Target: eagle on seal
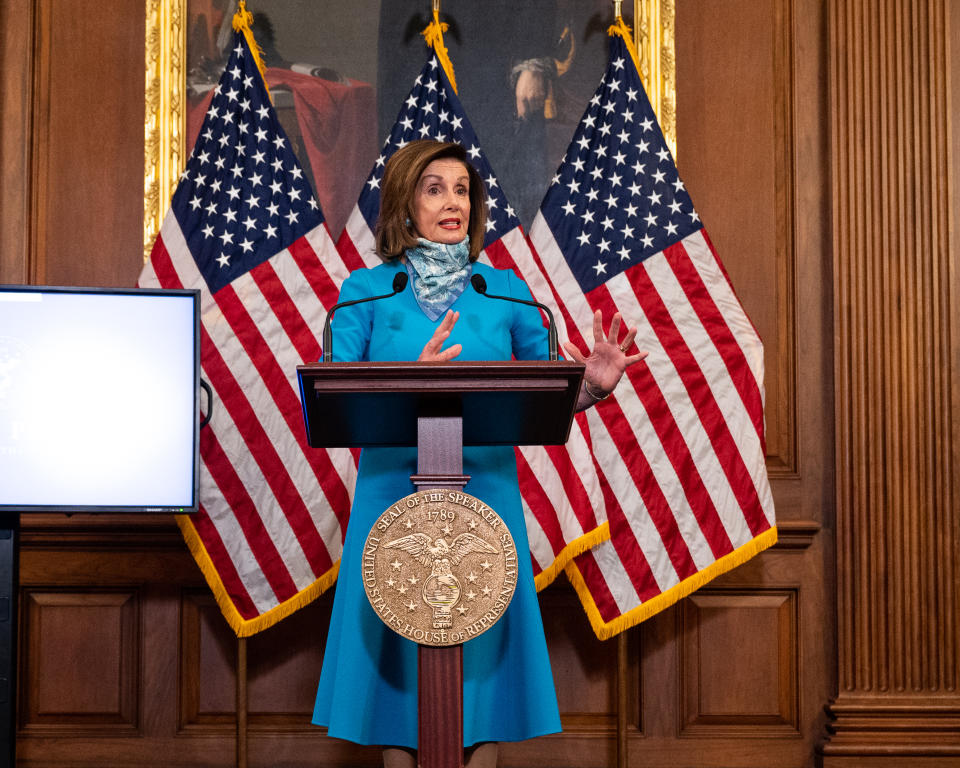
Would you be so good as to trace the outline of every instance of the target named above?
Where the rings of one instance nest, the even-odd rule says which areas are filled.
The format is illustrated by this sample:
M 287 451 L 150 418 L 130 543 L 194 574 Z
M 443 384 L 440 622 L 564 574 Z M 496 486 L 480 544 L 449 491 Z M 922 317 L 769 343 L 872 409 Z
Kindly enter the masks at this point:
M 432 567 L 435 560 L 447 560 L 453 565 L 457 565 L 466 555 L 473 552 L 494 554 L 499 551 L 477 535 L 467 532 L 458 535 L 449 545 L 443 537 L 435 539 L 424 533 L 418 532 L 384 544 L 384 548 L 398 548 L 409 553 L 419 562 L 428 567 Z

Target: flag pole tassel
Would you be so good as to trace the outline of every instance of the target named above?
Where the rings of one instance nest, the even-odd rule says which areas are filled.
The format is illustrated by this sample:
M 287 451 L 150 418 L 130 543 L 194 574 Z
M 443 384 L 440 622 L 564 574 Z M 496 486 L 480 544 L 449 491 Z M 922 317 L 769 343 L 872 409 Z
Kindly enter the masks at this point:
M 232 25 L 235 32 L 241 32 L 245 39 L 259 71 L 268 95 L 270 96 L 269 88 L 266 81 L 265 70 L 266 68 L 263 59 L 263 53 L 253 36 L 252 31 L 253 15 L 246 8 L 245 0 L 240 0 L 238 9 L 232 20 Z
M 448 24 L 439 21 L 439 3 L 434 3 L 431 22 L 421 33 L 427 43 L 435 52 L 455 93 L 457 93 L 457 87 L 452 63 L 449 57 L 448 51 L 443 42 L 443 33 L 448 30 Z

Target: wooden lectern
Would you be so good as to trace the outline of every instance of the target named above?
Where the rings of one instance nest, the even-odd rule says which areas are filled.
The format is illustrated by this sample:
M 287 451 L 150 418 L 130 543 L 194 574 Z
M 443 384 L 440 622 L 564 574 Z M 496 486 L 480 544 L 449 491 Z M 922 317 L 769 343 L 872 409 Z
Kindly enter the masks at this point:
M 464 446 L 495 445 L 558 445 L 567 442 L 584 371 L 582 364 L 562 361 L 430 363 L 402 362 L 321 363 L 297 367 L 309 446 L 323 447 L 417 446 L 417 473 L 410 478 L 418 490 L 430 488 L 462 489 L 470 478 L 463 474 L 462 450 Z M 420 768 L 463 768 L 462 676 L 462 645 L 447 647 L 420 646 L 418 657 L 418 747 Z M 397 489 L 398 499 L 407 493 L 405 489 Z

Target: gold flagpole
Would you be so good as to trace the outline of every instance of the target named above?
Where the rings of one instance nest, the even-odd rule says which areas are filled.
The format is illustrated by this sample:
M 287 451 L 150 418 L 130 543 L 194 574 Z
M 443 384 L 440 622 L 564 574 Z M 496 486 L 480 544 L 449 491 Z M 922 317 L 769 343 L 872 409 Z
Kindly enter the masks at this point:
M 247 637 L 237 637 L 236 686 L 235 690 L 236 702 L 236 768 L 247 768 L 248 764 L 248 685 L 247 662 Z

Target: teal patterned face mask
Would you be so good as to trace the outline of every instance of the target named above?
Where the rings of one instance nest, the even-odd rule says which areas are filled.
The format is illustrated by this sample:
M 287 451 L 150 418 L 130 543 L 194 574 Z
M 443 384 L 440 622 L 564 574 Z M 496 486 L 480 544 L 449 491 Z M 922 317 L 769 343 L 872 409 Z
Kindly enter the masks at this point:
M 456 244 L 444 244 L 418 238 L 420 246 L 406 250 L 406 267 L 411 279 L 415 298 L 422 311 L 434 322 L 447 311 L 464 290 L 472 270 L 472 266 L 469 260 L 469 237 Z

